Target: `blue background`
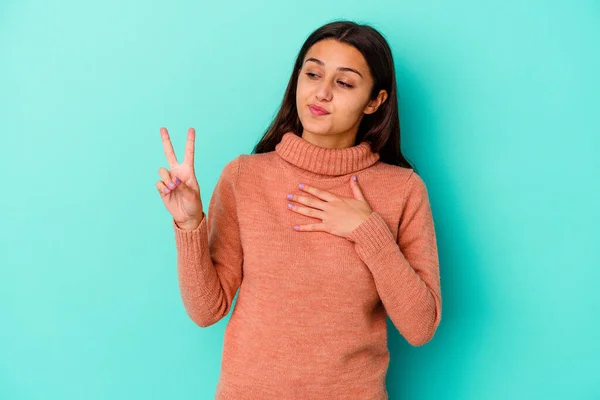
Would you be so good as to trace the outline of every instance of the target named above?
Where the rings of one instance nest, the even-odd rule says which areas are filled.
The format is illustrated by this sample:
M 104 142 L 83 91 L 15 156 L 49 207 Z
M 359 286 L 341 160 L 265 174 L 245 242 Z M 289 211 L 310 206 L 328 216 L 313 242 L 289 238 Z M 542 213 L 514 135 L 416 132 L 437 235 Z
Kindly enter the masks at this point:
M 179 296 L 174 239 L 170 218 L 155 188 L 158 168 L 166 165 L 159 132 L 161 125 L 169 128 L 177 155 L 183 153 L 188 126 L 196 127 L 196 168 L 205 206 L 224 165 L 240 153 L 249 153 L 276 113 L 299 48 L 310 32 L 328 21 L 345 18 L 374 25 L 389 41 L 396 61 L 404 153 L 414 163 L 428 186 L 438 238 L 442 274 L 443 318 L 434 340 L 420 348 L 411 347 L 390 324 L 389 399 L 600 399 L 599 239 L 600 205 L 600 4 L 596 1 L 307 1 L 199 2 L 176 0 L 154 4 L 142 1 L 3 1 L 0 5 L 0 166 L 4 183 L 0 202 L 0 399 L 212 399 L 218 379 L 224 330 L 229 316 L 210 328 L 200 329 L 187 317 Z

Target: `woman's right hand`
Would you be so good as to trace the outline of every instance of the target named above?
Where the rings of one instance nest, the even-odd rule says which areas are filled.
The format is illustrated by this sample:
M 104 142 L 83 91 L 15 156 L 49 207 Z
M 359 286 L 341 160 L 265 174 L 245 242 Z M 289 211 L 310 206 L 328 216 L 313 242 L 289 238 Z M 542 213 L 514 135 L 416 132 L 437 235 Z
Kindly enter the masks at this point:
M 194 128 L 189 128 L 183 163 L 180 164 L 177 160 L 166 128 L 161 128 L 160 131 L 163 143 L 164 150 L 170 170 L 163 167 L 159 168 L 158 173 L 162 180 L 156 181 L 156 186 L 168 211 L 169 211 L 177 225 L 182 229 L 193 230 L 200 224 L 203 216 L 203 211 L 200 194 L 200 189 L 195 175 L 194 166 L 194 150 L 195 132 Z

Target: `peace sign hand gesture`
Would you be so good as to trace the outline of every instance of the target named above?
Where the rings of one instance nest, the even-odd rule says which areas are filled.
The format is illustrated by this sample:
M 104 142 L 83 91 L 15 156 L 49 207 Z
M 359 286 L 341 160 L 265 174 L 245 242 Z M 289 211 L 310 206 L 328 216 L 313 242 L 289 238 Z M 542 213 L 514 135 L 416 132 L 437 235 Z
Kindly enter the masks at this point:
M 156 186 L 166 207 L 179 227 L 183 229 L 192 230 L 196 228 L 200 223 L 203 215 L 203 211 L 200 194 L 200 189 L 195 175 L 194 166 L 194 150 L 195 132 L 194 128 L 189 128 L 183 163 L 180 164 L 177 160 L 166 128 L 161 128 L 160 131 L 163 143 L 164 150 L 170 169 L 170 170 L 163 167 L 159 168 L 158 173 L 162 180 L 157 181 Z

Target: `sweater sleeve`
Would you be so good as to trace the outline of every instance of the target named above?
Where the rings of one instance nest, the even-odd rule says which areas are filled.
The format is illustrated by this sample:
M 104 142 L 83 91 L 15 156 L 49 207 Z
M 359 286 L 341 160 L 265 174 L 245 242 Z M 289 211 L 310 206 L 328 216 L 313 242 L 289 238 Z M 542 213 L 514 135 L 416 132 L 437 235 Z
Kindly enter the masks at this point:
M 377 290 L 387 313 L 397 329 L 412 346 L 420 346 L 432 339 L 441 319 L 441 291 L 438 253 L 433 219 L 426 186 L 421 177 L 412 171 L 406 183 L 404 207 L 401 214 L 397 240 L 381 215 L 373 211 L 369 218 L 351 232 L 347 238 L 354 243 L 356 252 L 365 263 L 373 275 Z
M 200 224 L 195 230 L 183 230 L 172 220 L 174 230 L 177 253 L 177 267 L 180 292 L 187 314 L 199 326 L 206 327 L 214 324 L 228 314 L 235 294 L 241 283 L 243 258 L 235 199 L 235 187 L 240 163 L 239 156 L 225 166 L 218 180 L 209 203 L 208 216 L 204 213 Z

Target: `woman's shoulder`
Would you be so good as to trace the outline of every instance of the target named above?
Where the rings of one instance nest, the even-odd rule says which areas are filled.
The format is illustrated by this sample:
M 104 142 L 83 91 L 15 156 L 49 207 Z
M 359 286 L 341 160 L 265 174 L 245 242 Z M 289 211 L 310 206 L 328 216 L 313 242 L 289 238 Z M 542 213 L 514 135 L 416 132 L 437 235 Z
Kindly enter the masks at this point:
M 390 164 L 380 161 L 375 164 L 377 173 L 380 176 L 384 179 L 392 180 L 398 183 L 407 183 L 411 179 L 413 175 L 416 175 L 416 172 L 411 168 Z
M 233 161 L 240 164 L 240 168 L 246 170 L 255 170 L 259 168 L 266 168 L 271 165 L 275 166 L 275 163 L 277 155 L 273 152 L 266 152 L 268 153 L 250 154 L 241 154 L 234 159 Z
M 246 168 L 254 166 L 260 164 L 270 163 L 274 159 L 273 152 L 269 152 L 269 153 L 251 154 L 242 153 L 232 159 L 226 163 L 225 168 L 231 169 Z
M 267 171 L 271 168 L 277 168 L 275 161 L 274 152 L 268 152 L 270 153 L 250 154 L 242 153 L 232 159 L 225 164 L 221 173 L 222 178 L 236 182 L 240 179 L 244 179 L 244 175 L 247 177 L 248 173 L 254 174 L 260 171 Z

